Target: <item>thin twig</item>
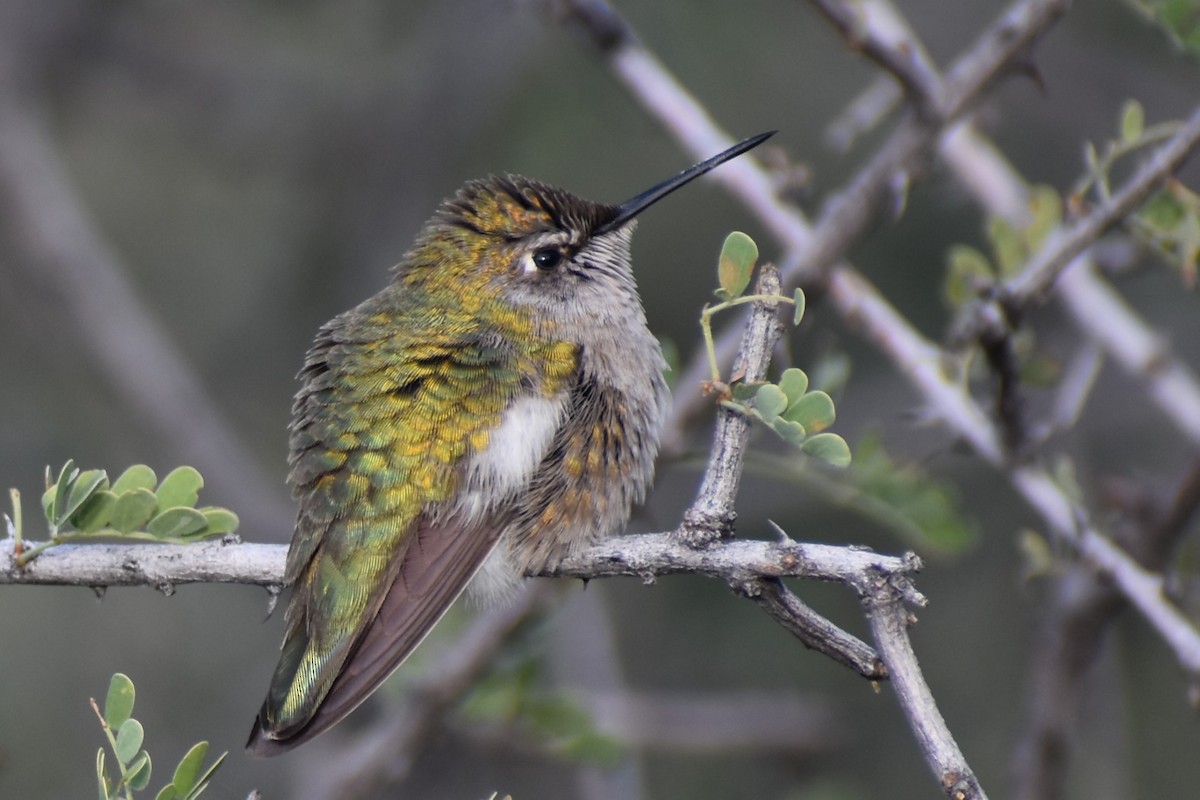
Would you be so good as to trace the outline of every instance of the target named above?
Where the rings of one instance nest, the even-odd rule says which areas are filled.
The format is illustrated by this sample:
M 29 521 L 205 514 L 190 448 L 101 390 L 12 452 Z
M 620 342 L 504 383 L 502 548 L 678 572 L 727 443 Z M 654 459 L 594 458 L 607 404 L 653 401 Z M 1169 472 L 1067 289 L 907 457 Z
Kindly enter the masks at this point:
M 929 88 L 937 94 L 930 106 L 937 113 L 910 114 L 904 117 L 870 160 L 852 178 L 845 187 L 828 199 L 805 240 L 783 241 L 789 250 L 798 249 L 797 257 L 782 260 L 788 270 L 784 276 L 784 288 L 826 275 L 843 257 L 845 252 L 866 232 L 885 201 L 906 189 L 909 183 L 926 169 L 941 130 L 974 106 L 1002 75 L 1014 56 L 1023 52 L 1060 17 L 1068 3 L 1064 0 L 1020 0 L 989 26 L 953 65 L 943 81 Z
M 797 637 L 807 647 L 827 656 L 871 680 L 882 680 L 888 677 L 887 669 L 874 649 L 856 637 L 843 630 L 807 606 L 777 578 L 750 581 L 736 588 L 755 602 L 783 627 Z
M 1052 234 L 1019 274 L 1005 284 L 1001 291 L 1002 302 L 1010 312 L 1020 311 L 1043 296 L 1061 271 L 1065 269 L 1077 255 L 1134 210 L 1169 177 L 1175 174 L 1200 145 L 1200 106 L 1197 106 L 1172 137 L 1157 149 L 1127 181 L 1106 200 L 1097 205 L 1086 215 L 1065 228 Z
M 683 533 L 686 543 L 701 548 L 716 539 L 731 535 L 736 514 L 734 507 L 743 468 L 744 454 L 749 438 L 750 420 L 741 414 L 723 406 L 718 409 L 714 441 L 706 471 L 695 501 L 684 515 Z M 762 300 L 753 304 L 732 373 L 749 383 L 764 380 L 776 343 L 782 334 L 783 326 L 777 315 L 779 303 L 773 300 Z M 780 284 L 778 270 L 773 264 L 767 263 L 761 267 L 756 289 L 758 295 L 773 298 L 779 296 Z
M 876 63 L 894 77 L 904 89 L 911 104 L 916 108 L 919 115 L 936 115 L 941 79 L 928 54 L 918 40 L 906 28 L 892 24 L 894 16 L 889 5 L 872 0 L 852 3 L 841 0 L 812 0 L 813 4 L 840 30 L 849 45 Z
M 910 621 L 902 593 L 888 580 L 881 579 L 872 586 L 864 599 L 867 617 L 880 655 L 887 667 L 890 681 L 921 750 L 930 768 L 938 778 L 945 795 L 952 800 L 985 800 L 986 795 L 950 732 L 936 704 L 919 666 L 907 631 Z

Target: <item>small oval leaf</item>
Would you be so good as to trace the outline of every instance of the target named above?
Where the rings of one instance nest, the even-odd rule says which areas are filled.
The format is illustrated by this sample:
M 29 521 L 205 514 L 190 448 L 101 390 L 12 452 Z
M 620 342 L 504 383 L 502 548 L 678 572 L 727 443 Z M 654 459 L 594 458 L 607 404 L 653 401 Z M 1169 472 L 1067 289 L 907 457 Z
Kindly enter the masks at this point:
M 88 470 L 80 473 L 71 486 L 67 496 L 65 504 L 56 508 L 56 524 L 61 525 L 71 522 L 71 517 L 92 497 L 95 492 L 104 490 L 108 488 L 108 479 L 106 473 L 102 470 Z
M 105 770 L 105 749 L 99 748 L 97 753 L 96 766 L 96 771 L 98 782 L 98 795 L 100 800 L 109 800 L 110 796 L 109 791 L 109 782 Z
M 833 402 L 829 395 L 821 391 L 814 391 L 805 395 L 795 403 L 788 407 L 784 413 L 786 419 L 800 423 L 811 433 L 821 432 L 835 421 L 835 410 Z
M 203 478 L 197 470 L 189 466 L 180 466 L 168 474 L 162 481 L 155 493 L 158 499 L 159 508 L 163 510 L 176 507 L 194 507 L 198 499 L 199 490 L 204 486 Z
M 851 461 L 851 454 L 848 446 L 842 437 L 832 433 L 820 433 L 808 438 L 801 447 L 802 451 L 811 457 L 819 459 L 838 467 L 847 467 Z
M 767 383 L 758 389 L 755 396 L 755 404 L 760 415 L 768 422 L 776 418 L 784 411 L 788 404 L 788 399 L 786 395 L 777 385 Z
M 208 785 L 212 777 L 228 755 L 226 752 L 218 756 L 214 762 L 198 779 L 197 784 L 190 792 L 185 795 L 185 800 L 194 800 Z
M 1028 204 L 1033 218 L 1025 231 L 1025 237 L 1031 252 L 1036 251 L 1045 241 L 1050 232 L 1059 226 L 1062 220 L 1062 200 L 1055 188 L 1045 185 L 1039 185 L 1034 187 L 1030 193 Z
M 66 504 L 70 489 L 73 483 L 79 475 L 79 471 L 72 460 L 68 460 L 60 471 L 58 478 L 53 487 L 54 491 L 54 497 L 48 513 L 48 520 L 57 527 L 65 517 L 59 512 Z
M 204 530 L 207 525 L 207 520 L 203 514 L 194 508 L 182 507 L 174 507 L 166 510 L 152 518 L 146 525 L 146 531 L 156 537 L 166 539 L 177 539 L 192 535 Z
M 806 296 L 802 289 L 797 288 L 794 293 L 794 304 L 793 325 L 799 325 L 804 315 L 806 308 Z
M 126 533 L 141 529 L 154 515 L 157 508 L 157 500 L 154 494 L 146 488 L 138 488 L 119 495 L 113 509 L 109 525 L 116 530 Z
M 948 269 L 944 291 L 947 301 L 951 306 L 958 307 L 978 297 L 982 288 L 989 285 L 995 281 L 995 272 L 991 263 L 983 253 L 973 247 L 959 244 L 951 247 L 947 253 Z
M 57 489 L 56 485 L 50 485 L 43 493 L 41 500 L 42 509 L 47 520 L 51 522 L 54 518 L 53 506 Z
M 118 497 L 110 491 L 101 490 L 94 493 L 72 516 L 70 521 L 73 527 L 82 532 L 93 532 L 101 529 L 108 525 Z
M 1001 278 L 1015 274 L 1022 265 L 1026 257 L 1027 249 L 1021 235 L 1013 225 L 1001 217 L 990 217 L 988 224 L 988 234 Z
M 739 401 L 748 401 L 754 398 L 759 388 L 766 384 L 761 380 L 756 382 L 736 382 L 730 387 L 733 398 Z
M 1144 130 L 1144 109 L 1138 101 L 1131 99 L 1126 102 L 1123 108 L 1121 124 L 1121 136 L 1124 144 L 1134 144 L 1142 137 Z
M 130 766 L 127 781 L 130 788 L 134 791 L 143 791 L 149 783 L 151 777 L 152 767 L 151 760 L 149 754 L 143 750 L 138 755 Z
M 787 397 L 790 405 L 803 397 L 808 388 L 809 380 L 807 375 L 802 369 L 792 367 L 784 370 L 780 378 L 778 385 Z
M 212 535 L 232 533 L 238 529 L 240 521 L 236 513 L 224 508 L 216 507 L 209 507 L 200 509 L 206 521 L 205 535 Z
M 130 678 L 122 673 L 115 673 L 111 678 L 104 706 L 104 713 L 105 721 L 113 731 L 117 731 L 131 716 L 135 700 L 135 690 L 134 685 Z
M 794 446 L 800 447 L 807 438 L 807 433 L 804 427 L 799 423 L 785 419 L 781 417 L 774 420 L 771 424 L 772 429 L 783 439 Z
M 128 763 L 140 752 L 144 737 L 144 729 L 138 720 L 130 718 L 123 723 L 117 733 L 114 751 L 118 759 L 124 764 Z
M 176 767 L 171 783 L 180 795 L 186 795 L 196 786 L 202 765 L 209 747 L 208 741 L 201 741 L 192 746 Z
M 137 464 L 126 469 L 116 480 L 112 485 L 111 490 L 119 496 L 123 493 L 137 489 L 153 490 L 157 484 L 157 478 L 154 471 L 150 467 L 143 464 Z
M 740 296 L 749 284 L 754 266 L 758 257 L 758 247 L 748 234 L 736 231 L 726 237 L 719 257 L 718 272 L 720 286 L 731 299 Z

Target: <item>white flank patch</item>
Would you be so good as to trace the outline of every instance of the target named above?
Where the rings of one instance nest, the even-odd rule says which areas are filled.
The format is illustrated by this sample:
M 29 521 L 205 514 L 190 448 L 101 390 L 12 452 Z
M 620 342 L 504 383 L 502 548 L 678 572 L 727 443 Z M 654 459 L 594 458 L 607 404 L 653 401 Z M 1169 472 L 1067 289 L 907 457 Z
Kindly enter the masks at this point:
M 511 600 L 524 581 L 523 573 L 515 567 L 509 548 L 502 540 L 489 554 L 467 587 L 468 599 L 477 606 L 487 608 L 501 606 Z
M 472 456 L 467 466 L 465 487 L 460 503 L 461 510 L 469 518 L 484 514 L 497 502 L 525 489 L 535 470 L 547 453 L 565 412 L 566 394 L 548 398 L 529 396 L 518 399 L 506 411 L 499 425 L 490 434 L 488 446 Z

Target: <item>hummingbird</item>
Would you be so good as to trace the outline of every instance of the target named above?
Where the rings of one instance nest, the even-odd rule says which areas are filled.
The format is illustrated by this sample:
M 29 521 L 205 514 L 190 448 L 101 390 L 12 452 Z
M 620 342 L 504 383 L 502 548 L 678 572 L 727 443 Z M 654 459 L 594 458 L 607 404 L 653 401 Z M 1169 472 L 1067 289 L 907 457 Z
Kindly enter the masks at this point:
M 637 215 L 678 188 L 768 139 L 774 131 L 747 139 L 616 206 L 595 203 L 532 179 L 511 175 L 467 182 L 426 224 L 382 291 L 321 327 L 300 371 L 290 430 L 289 484 L 299 509 L 284 576 L 292 588 L 280 658 L 246 747 L 255 756 L 284 753 L 332 727 L 362 703 L 410 654 L 469 584 L 476 600 L 503 601 L 525 578 L 622 529 L 651 484 L 661 425 L 669 405 L 662 351 L 649 329 L 632 272 L 630 242 Z

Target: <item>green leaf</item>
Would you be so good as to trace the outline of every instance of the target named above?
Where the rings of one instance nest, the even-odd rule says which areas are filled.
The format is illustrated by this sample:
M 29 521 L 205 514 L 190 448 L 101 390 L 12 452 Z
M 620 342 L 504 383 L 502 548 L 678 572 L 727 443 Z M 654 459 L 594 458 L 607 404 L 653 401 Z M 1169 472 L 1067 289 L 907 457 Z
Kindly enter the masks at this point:
M 790 444 L 800 447 L 807 438 L 807 432 L 802 424 L 797 422 L 785 419 L 781 417 L 774 420 L 770 423 L 771 428 L 782 438 Z
M 72 484 L 64 505 L 59 505 L 56 509 L 56 525 L 61 526 L 74 521 L 70 519 L 96 492 L 108 489 L 108 479 L 106 473 L 102 470 L 88 470 L 80 473 Z
M 806 297 L 802 289 L 797 288 L 794 293 L 794 304 L 793 325 L 799 325 L 804 315 L 806 308 Z
M 155 800 L 179 800 L 180 796 L 173 784 L 168 784 L 159 791 L 155 797 Z
M 1051 388 L 1057 385 L 1062 375 L 1063 368 L 1061 362 L 1053 356 L 1042 353 L 1034 353 L 1021 363 L 1019 369 L 1019 378 L 1022 383 L 1029 386 L 1040 388 Z
M 154 515 L 157 508 L 157 499 L 151 491 L 145 488 L 138 488 L 119 495 L 113 509 L 109 525 L 122 533 L 129 533 L 142 528 Z
M 1144 110 L 1138 101 L 1131 99 L 1124 104 L 1121 117 L 1121 139 L 1126 144 L 1136 144 L 1141 138 L 1144 131 Z
M 1018 549 L 1024 559 L 1023 574 L 1026 578 L 1049 575 L 1053 574 L 1056 557 L 1053 549 L 1042 535 L 1032 529 L 1026 528 L 1020 531 L 1018 539 Z
M 114 750 L 115 754 L 122 764 L 128 764 L 138 753 L 141 749 L 144 738 L 144 729 L 138 720 L 130 718 L 123 723 L 117 732 Z
M 1033 219 L 1024 232 L 1028 252 L 1035 252 L 1040 248 L 1049 233 L 1060 225 L 1062 218 L 1062 201 L 1057 191 L 1051 186 L 1039 185 L 1033 188 L 1029 200 L 1029 206 Z
M 118 497 L 110 491 L 101 490 L 94 493 L 72 516 L 70 522 L 78 530 L 84 532 L 95 532 L 105 527 L 109 524 Z
M 788 397 L 777 385 L 767 383 L 758 389 L 755 396 L 756 407 L 760 415 L 768 422 L 777 417 L 788 407 Z
M 833 402 L 829 395 L 821 391 L 815 391 L 805 395 L 789 407 L 784 414 L 786 419 L 800 423 L 809 432 L 816 433 L 828 427 L 835 421 L 835 410 Z
M 151 760 L 149 754 L 143 750 L 138 755 L 128 769 L 127 783 L 132 790 L 137 791 L 141 791 L 145 789 L 149 783 L 152 769 Z
M 206 524 L 205 535 L 214 535 L 232 533 L 239 527 L 240 521 L 236 513 L 224 508 L 216 507 L 206 507 L 198 510 L 205 516 Z
M 848 467 L 851 461 L 851 456 L 849 448 L 844 439 L 836 434 L 830 433 L 820 433 L 808 438 L 803 444 L 801 448 L 807 455 L 824 461 L 834 466 L 841 467 Z
M 194 508 L 182 507 L 174 507 L 166 510 L 152 518 L 146 525 L 146 530 L 155 537 L 167 539 L 177 539 L 192 535 L 204 530 L 207 525 L 207 520 L 204 514 Z
M 747 234 L 735 231 L 727 235 L 721 250 L 718 267 L 718 276 L 721 289 L 725 291 L 731 299 L 740 296 L 749 284 L 754 267 L 759 255 L 757 245 Z
M 99 795 L 99 800 L 110 800 L 109 788 L 109 782 L 105 770 L 105 749 L 99 748 L 97 753 L 96 764 L 96 772 L 98 781 Z
M 1187 211 L 1181 203 L 1167 191 L 1160 191 L 1143 204 L 1138 214 L 1144 221 L 1163 231 L 1170 231 L 1179 225 L 1186 217 Z
M 782 373 L 778 385 L 787 397 L 790 405 L 803 397 L 808 388 L 809 380 L 807 374 L 799 368 L 788 368 Z
M 989 219 L 988 234 L 999 271 L 1000 277 L 1007 277 L 1015 273 L 1023 263 L 1027 254 L 1027 250 L 1020 234 L 1008 221 L 999 217 L 993 217 Z
M 111 490 L 119 496 L 123 493 L 137 489 L 153 490 L 157 483 L 157 477 L 151 468 L 141 463 L 130 467 L 123 472 L 112 485 Z
M 973 247 L 967 245 L 957 244 L 950 248 L 947 255 L 948 269 L 944 290 L 947 302 L 956 308 L 978 297 L 981 288 L 994 282 L 996 277 L 994 268 L 985 255 Z
M 199 490 L 204 486 L 203 478 L 197 470 L 189 466 L 180 466 L 171 472 L 163 479 L 156 492 L 160 509 L 167 509 L 177 507 L 194 507 L 198 499 Z
M 963 515 L 954 485 L 940 482 L 929 475 L 917 464 L 897 463 L 888 455 L 878 434 L 866 433 L 855 448 L 852 464 L 845 477 L 857 488 L 859 495 L 848 501 L 851 507 L 885 525 L 924 553 L 931 551 L 943 553 L 959 552 L 971 545 L 975 538 L 973 523 Z
M 64 465 L 54 485 L 54 497 L 47 516 L 51 524 L 57 527 L 65 517 L 60 514 L 60 510 L 66 505 L 71 486 L 80 473 L 72 460 L 68 460 Z
M 754 398 L 761 387 L 768 384 L 764 381 L 758 381 L 754 382 L 736 382 L 730 387 L 733 398 L 739 401 L 748 401 Z
M 219 756 L 215 761 L 199 778 L 194 788 L 182 796 L 185 800 L 193 800 L 201 794 L 207 787 L 212 776 L 221 765 L 227 756 L 227 752 Z
M 175 769 L 171 783 L 179 794 L 185 795 L 193 790 L 199 781 L 200 770 L 210 745 L 207 741 L 201 741 L 192 746 L 179 763 Z
M 122 673 L 115 673 L 111 678 L 104 706 L 104 720 L 115 733 L 131 716 L 135 700 L 135 690 L 134 685 L 130 678 Z

